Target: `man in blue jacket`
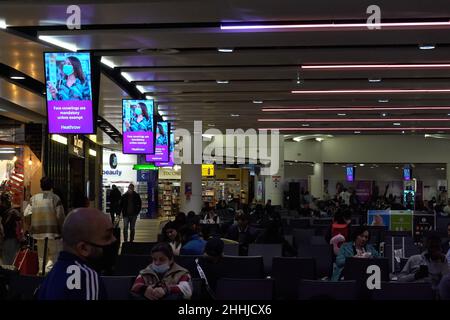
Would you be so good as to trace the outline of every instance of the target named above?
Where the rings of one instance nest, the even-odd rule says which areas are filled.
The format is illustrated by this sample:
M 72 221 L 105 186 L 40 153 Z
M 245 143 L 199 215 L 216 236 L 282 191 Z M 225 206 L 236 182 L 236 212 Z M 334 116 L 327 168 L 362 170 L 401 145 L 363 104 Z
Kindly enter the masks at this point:
M 90 208 L 79 208 L 71 212 L 66 218 L 62 229 L 63 245 L 63 250 L 60 254 L 56 263 L 45 279 L 38 291 L 38 300 L 101 300 L 106 299 L 106 294 L 103 283 L 97 271 L 101 270 L 102 266 L 104 251 L 107 251 L 115 241 L 113 234 L 113 226 L 108 215 L 96 209 Z

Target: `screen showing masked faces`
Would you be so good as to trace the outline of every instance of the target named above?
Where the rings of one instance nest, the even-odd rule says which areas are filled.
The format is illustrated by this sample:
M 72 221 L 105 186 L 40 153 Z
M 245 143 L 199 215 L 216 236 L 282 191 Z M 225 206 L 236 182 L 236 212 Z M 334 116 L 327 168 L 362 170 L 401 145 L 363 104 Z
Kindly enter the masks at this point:
M 170 133 L 169 132 L 170 124 L 165 121 L 157 122 L 156 129 L 156 140 L 155 153 L 152 155 L 146 155 L 146 162 L 168 162 L 169 160 Z
M 123 153 L 128 154 L 154 154 L 154 104 L 153 100 L 123 100 L 122 112 L 123 146 Z

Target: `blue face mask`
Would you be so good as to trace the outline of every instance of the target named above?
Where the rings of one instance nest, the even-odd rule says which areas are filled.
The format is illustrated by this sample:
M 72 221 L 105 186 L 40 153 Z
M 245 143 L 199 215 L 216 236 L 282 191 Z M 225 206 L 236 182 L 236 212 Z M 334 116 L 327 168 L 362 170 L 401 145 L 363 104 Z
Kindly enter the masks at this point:
M 63 73 L 68 76 L 74 73 L 74 69 L 72 65 L 67 65 L 67 64 L 63 66 Z
M 142 109 L 140 108 L 136 108 L 135 110 L 135 114 L 138 116 L 142 114 Z
M 168 263 L 159 265 L 154 265 L 156 264 L 152 263 L 151 268 L 157 273 L 163 274 L 169 270 L 170 268 L 169 264 Z

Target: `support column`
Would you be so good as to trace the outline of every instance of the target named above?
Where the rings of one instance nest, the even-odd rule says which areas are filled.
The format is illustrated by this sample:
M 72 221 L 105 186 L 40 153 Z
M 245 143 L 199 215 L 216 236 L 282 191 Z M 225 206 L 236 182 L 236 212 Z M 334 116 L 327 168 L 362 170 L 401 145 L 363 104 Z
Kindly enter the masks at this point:
M 279 205 L 283 206 L 283 194 L 284 172 L 284 139 L 283 135 L 280 135 L 279 148 L 274 152 L 278 152 L 279 162 L 279 167 L 278 171 L 275 175 L 271 176 L 265 176 L 265 202 L 270 199 L 273 205 Z
M 200 213 L 202 206 L 202 179 L 201 164 L 181 164 L 181 183 L 180 190 L 181 188 L 180 201 L 180 210 L 186 214 L 190 211 L 194 211 L 197 215 Z M 185 189 L 190 185 L 190 190 Z M 186 195 L 186 192 L 190 192 L 190 195 Z
M 450 187 L 450 163 L 447 163 L 446 166 L 446 173 L 447 187 L 446 189 L 447 193 L 447 197 L 446 201 L 448 201 L 450 198 L 450 191 L 449 193 Z
M 313 171 L 313 175 L 309 176 L 309 189 L 312 197 L 316 198 L 323 199 L 324 188 L 323 167 L 323 163 L 314 163 Z

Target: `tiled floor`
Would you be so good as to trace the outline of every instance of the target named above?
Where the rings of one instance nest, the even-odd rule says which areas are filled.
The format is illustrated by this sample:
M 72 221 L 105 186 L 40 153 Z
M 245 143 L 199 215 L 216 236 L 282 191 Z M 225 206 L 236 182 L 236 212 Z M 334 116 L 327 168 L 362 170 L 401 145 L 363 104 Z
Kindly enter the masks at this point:
M 166 219 L 142 219 L 138 218 L 136 225 L 135 242 L 157 242 L 157 236 L 161 229 L 163 224 L 168 220 Z M 120 223 L 121 230 L 123 233 L 123 219 Z M 121 238 L 123 242 L 123 234 Z

